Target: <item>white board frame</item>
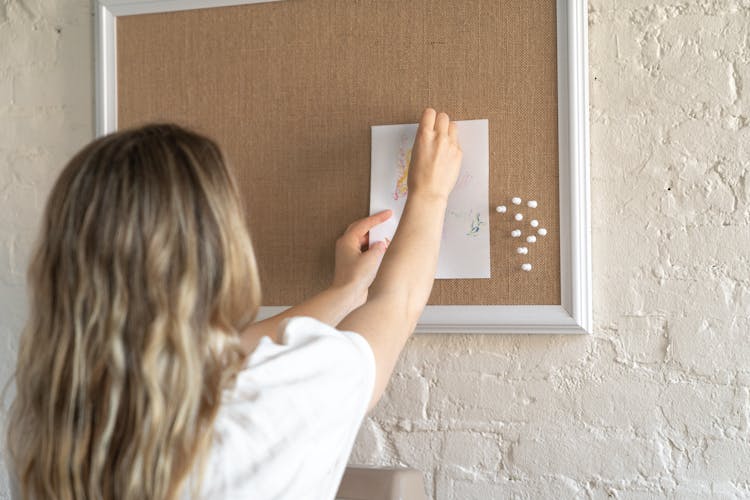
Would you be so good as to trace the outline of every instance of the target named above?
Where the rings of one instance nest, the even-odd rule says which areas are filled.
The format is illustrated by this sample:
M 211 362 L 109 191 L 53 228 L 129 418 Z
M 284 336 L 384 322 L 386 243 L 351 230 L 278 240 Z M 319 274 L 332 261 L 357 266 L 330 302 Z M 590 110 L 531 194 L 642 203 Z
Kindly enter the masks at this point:
M 417 327 L 416 332 L 498 334 L 524 333 L 531 334 L 573 334 L 590 333 L 592 329 L 592 299 L 590 221 L 589 152 L 587 4 L 585 0 L 557 0 L 558 123 L 559 163 L 561 305 L 519 305 L 427 306 Z M 96 132 L 98 136 L 115 131 L 117 123 L 116 34 L 116 17 L 131 15 L 268 2 L 275 0 L 96 0 L 96 47 L 95 84 L 96 92 Z M 286 307 L 263 307 L 260 314 L 263 318 L 282 312 Z

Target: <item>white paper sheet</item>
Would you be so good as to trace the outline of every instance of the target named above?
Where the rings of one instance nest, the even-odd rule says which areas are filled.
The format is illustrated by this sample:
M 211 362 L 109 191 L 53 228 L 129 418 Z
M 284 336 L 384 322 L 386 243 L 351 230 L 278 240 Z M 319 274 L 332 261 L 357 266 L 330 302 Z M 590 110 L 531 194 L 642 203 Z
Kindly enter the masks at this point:
M 440 279 L 489 278 L 490 274 L 488 185 L 489 179 L 488 120 L 456 121 L 459 140 L 463 153 L 461 170 L 455 187 L 448 200 L 436 277 Z M 371 126 L 372 138 L 370 209 L 371 214 L 387 209 L 393 210 L 393 218 L 370 231 L 370 243 L 392 239 L 403 211 L 408 194 L 407 179 L 412 148 L 418 125 L 414 124 Z

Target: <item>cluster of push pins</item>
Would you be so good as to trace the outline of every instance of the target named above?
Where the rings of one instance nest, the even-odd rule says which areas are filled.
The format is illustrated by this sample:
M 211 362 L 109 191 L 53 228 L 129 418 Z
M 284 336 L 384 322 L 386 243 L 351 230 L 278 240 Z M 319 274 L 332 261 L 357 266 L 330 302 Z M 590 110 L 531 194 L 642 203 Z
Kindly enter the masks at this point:
M 537 236 L 546 236 L 547 232 L 545 228 L 539 226 L 539 221 L 535 219 L 531 219 L 528 224 L 532 227 L 531 232 L 536 232 L 536 234 L 529 234 L 526 238 L 527 244 L 534 244 L 537 240 Z M 528 255 L 529 251 L 528 246 L 518 246 L 516 252 L 521 255 Z M 513 229 L 510 234 L 514 238 L 520 238 L 523 234 L 522 229 Z M 514 220 L 520 224 L 524 219 L 524 215 L 519 211 L 514 214 Z M 513 197 L 510 202 L 516 206 L 520 206 L 523 200 L 519 197 Z M 530 200 L 525 204 L 531 209 L 537 208 L 538 204 L 536 200 Z M 501 213 L 505 213 L 509 210 L 505 205 L 496 206 L 496 212 Z M 532 265 L 529 263 L 522 263 L 521 269 L 528 272 L 532 270 Z

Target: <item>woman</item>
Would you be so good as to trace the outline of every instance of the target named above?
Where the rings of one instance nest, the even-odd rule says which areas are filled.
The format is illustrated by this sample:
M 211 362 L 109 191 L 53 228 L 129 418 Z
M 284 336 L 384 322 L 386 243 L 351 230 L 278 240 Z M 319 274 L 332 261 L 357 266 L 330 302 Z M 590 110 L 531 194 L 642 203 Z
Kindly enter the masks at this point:
M 173 125 L 153 125 L 111 134 L 88 145 L 69 162 L 55 184 L 46 206 L 41 236 L 30 266 L 31 315 L 22 335 L 16 373 L 17 395 L 12 408 L 8 437 L 17 496 L 25 498 L 315 498 L 333 498 L 361 420 L 381 396 L 400 353 L 427 300 L 435 272 L 447 198 L 457 178 L 461 157 L 455 126 L 445 114 L 428 109 L 422 114 L 409 173 L 409 195 L 400 224 L 386 255 L 382 243 L 362 252 L 370 228 L 391 216 L 385 212 L 354 222 L 337 242 L 335 274 L 331 288 L 279 316 L 253 324 L 260 301 L 258 275 L 237 189 L 215 142 Z

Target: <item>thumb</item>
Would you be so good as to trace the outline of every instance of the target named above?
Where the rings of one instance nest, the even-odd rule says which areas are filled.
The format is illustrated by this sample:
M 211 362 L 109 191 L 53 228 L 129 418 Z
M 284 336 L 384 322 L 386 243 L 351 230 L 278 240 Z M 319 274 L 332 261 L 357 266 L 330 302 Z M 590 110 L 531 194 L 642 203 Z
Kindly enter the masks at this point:
M 386 243 L 382 241 L 378 241 L 362 254 L 362 259 L 366 260 L 369 265 L 373 265 L 375 268 L 379 267 L 385 253 L 387 247 Z

